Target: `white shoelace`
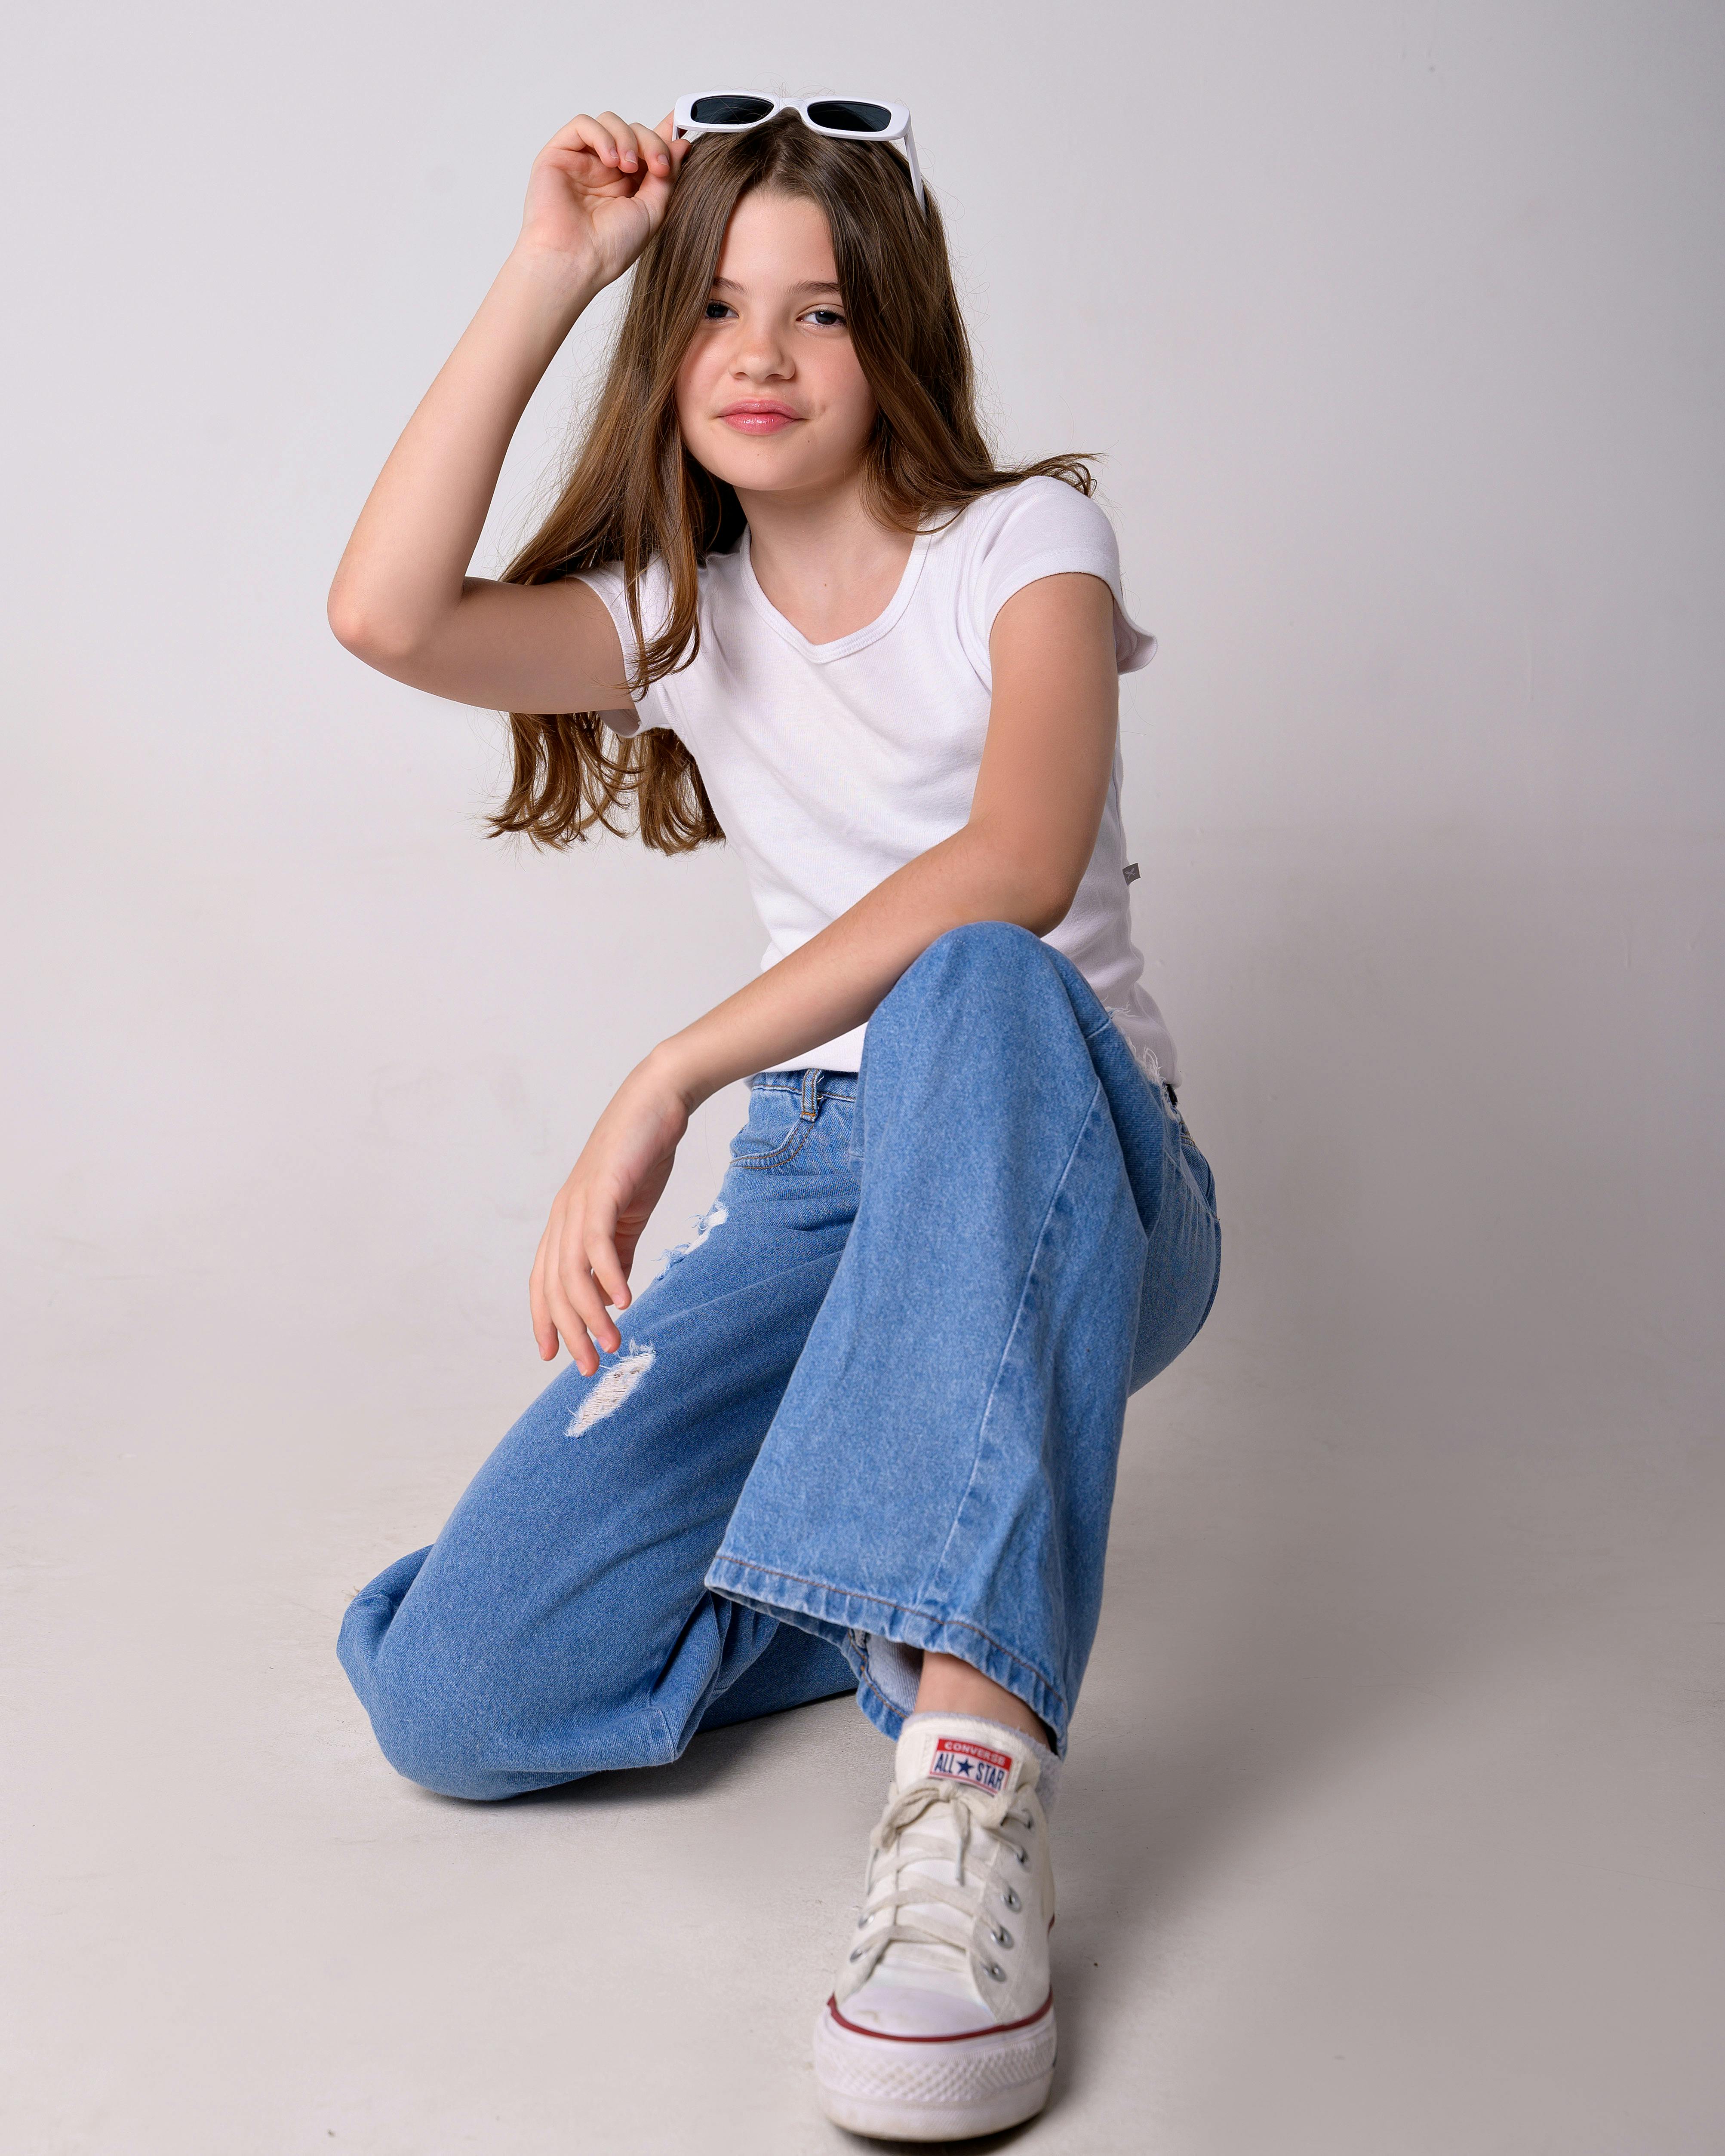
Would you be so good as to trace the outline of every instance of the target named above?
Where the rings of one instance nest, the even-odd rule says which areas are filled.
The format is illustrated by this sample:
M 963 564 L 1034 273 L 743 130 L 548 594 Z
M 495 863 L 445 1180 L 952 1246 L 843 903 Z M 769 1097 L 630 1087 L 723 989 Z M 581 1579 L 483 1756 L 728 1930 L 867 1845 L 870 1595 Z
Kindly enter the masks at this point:
M 1006 1969 L 981 1950 L 976 1939 L 979 1917 L 996 1946 L 1008 1948 L 1015 1942 L 1008 1928 L 983 1916 L 983 1881 L 996 1845 L 1004 1845 L 1024 1868 L 1031 1860 L 1024 1844 L 1001 1830 L 1008 1823 L 1034 1831 L 1034 1818 L 1004 1794 L 984 1800 L 977 1790 L 924 1780 L 895 1795 L 872 1835 L 868 1896 L 857 1925 L 866 1932 L 886 1917 L 891 1921 L 864 1939 L 849 1956 L 852 1963 L 867 1960 L 863 1981 L 873 1976 L 885 1952 L 896 1943 L 942 1949 L 969 1961 L 979 1991 L 986 1999 L 988 1986 L 1005 1981 Z M 957 1884 L 918 1871 L 906 1878 L 906 1866 L 932 1859 L 956 1871 Z M 931 1905 L 949 1906 L 964 1919 L 962 1931 L 928 1920 L 937 1913 Z M 985 1840 L 989 1848 L 972 1876 L 966 1874 L 973 1834 Z M 937 1808 L 947 1832 L 914 1831 Z M 1016 1889 L 1008 1884 L 1002 1896 L 1007 1910 L 1014 1912 L 1023 1905 Z M 886 1875 L 877 1887 L 874 1881 L 884 1860 Z

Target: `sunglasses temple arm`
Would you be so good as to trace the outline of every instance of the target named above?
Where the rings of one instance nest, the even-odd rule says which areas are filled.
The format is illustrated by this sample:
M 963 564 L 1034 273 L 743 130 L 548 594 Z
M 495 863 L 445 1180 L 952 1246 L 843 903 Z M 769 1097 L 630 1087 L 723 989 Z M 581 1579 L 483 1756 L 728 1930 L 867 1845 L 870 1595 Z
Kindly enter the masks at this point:
M 902 139 L 911 174 L 915 197 L 919 210 L 926 215 L 926 204 L 923 187 L 911 123 L 907 119 Z

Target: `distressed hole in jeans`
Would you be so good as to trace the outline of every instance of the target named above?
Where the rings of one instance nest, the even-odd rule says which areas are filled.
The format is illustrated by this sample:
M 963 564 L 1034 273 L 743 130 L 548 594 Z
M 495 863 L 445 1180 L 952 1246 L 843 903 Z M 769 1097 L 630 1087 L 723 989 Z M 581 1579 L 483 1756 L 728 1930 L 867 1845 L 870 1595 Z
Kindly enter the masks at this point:
M 656 1353 L 650 1344 L 629 1343 L 629 1353 L 601 1372 L 566 1429 L 567 1436 L 578 1436 L 620 1408 L 654 1365 Z
M 675 1261 L 688 1255 L 700 1248 L 716 1229 L 723 1225 L 728 1219 L 728 1209 L 722 1203 L 716 1201 L 705 1214 L 696 1219 L 691 1235 L 686 1241 L 665 1250 L 653 1276 L 653 1282 L 660 1279 Z

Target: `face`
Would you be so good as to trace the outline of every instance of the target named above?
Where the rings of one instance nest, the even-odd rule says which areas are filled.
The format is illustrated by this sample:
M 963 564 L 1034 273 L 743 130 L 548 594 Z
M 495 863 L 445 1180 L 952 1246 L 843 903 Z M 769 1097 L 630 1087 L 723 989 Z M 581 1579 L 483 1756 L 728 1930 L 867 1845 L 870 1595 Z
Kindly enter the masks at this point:
M 683 442 L 702 466 L 747 495 L 752 492 L 817 495 L 854 481 L 875 419 L 876 402 L 855 357 L 839 290 L 830 236 L 823 212 L 808 199 L 755 192 L 741 200 L 730 219 L 705 313 L 679 372 L 675 402 Z

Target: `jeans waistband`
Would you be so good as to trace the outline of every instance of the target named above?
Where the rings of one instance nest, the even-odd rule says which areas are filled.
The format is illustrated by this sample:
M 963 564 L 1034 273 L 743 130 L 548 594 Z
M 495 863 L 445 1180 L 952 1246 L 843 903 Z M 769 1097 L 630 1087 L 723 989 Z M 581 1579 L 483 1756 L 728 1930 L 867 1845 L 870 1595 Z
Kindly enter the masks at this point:
M 757 1073 L 747 1081 L 751 1090 L 776 1090 L 800 1094 L 811 1102 L 827 1098 L 854 1100 L 857 1093 L 858 1073 L 828 1071 L 812 1067 Z M 1174 1086 L 1166 1081 L 1154 1081 L 1174 1111 L 1178 1114 L 1178 1096 Z
M 751 1091 L 762 1090 L 782 1091 L 803 1096 L 805 1112 L 812 1112 L 819 1101 L 828 1098 L 852 1101 L 856 1097 L 859 1075 L 853 1071 L 829 1071 L 811 1066 L 801 1069 L 779 1070 L 756 1074 L 747 1081 Z

